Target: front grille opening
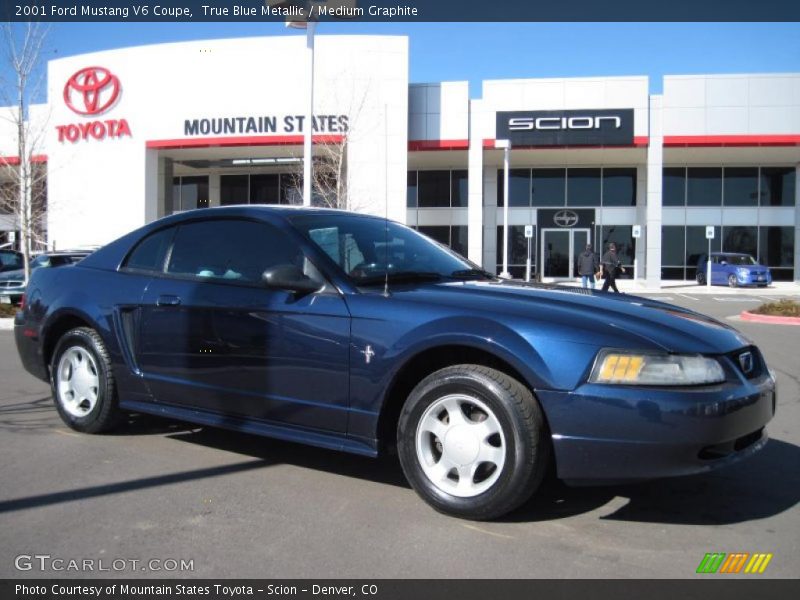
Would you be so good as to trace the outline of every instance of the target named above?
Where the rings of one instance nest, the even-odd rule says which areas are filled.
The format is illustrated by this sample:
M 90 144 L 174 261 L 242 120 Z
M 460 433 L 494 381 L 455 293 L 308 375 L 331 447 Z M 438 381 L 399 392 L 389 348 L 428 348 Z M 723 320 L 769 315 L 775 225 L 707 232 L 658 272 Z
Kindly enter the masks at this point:
M 738 371 L 744 375 L 747 379 L 755 379 L 761 377 L 765 371 L 765 364 L 762 356 L 756 347 L 752 346 L 732 353 L 728 355 Z M 749 361 L 744 361 L 745 365 L 749 362 L 750 370 L 746 371 L 743 362 L 740 357 L 749 354 Z
M 742 451 L 760 440 L 763 435 L 763 426 L 762 428 L 731 441 L 704 447 L 698 454 L 698 458 L 702 460 L 718 460 L 726 457 L 736 452 Z

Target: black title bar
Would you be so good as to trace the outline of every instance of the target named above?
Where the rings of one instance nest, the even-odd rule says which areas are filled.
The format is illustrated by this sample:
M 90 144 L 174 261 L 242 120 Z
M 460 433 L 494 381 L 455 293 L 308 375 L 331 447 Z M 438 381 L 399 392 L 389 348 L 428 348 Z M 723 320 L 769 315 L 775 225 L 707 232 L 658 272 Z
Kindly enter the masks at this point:
M 9 21 L 84 22 L 281 22 L 287 20 L 302 21 L 308 18 L 325 22 L 339 20 L 363 22 L 535 22 L 558 21 L 632 22 L 636 21 L 673 22 L 800 21 L 800 3 L 795 0 L 674 0 L 667 2 L 659 0 L 564 0 L 557 2 L 544 2 L 540 0 L 219 0 L 156 0 L 152 1 L 110 0 L 0 0 L 0 20 Z
M 232 579 L 210 580 L 116 580 L 112 579 L 26 580 L 0 580 L 0 596 L 5 600 L 158 600 L 178 598 L 189 600 L 341 600 L 345 599 L 372 600 L 407 600 L 411 598 L 430 600 L 485 600 L 492 597 L 513 600 L 580 598 L 596 600 L 716 600 L 786 599 L 800 596 L 800 580 L 777 580 L 709 575 L 699 580 L 400 580 L 236 580 Z

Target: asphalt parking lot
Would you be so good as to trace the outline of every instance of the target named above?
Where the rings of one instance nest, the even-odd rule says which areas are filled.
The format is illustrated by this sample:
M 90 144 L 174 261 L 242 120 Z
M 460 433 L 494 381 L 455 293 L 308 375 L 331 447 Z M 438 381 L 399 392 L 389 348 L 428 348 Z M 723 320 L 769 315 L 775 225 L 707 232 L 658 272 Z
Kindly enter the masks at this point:
M 127 570 L 117 574 L 125 577 L 175 575 L 198 577 L 521 578 L 597 577 L 648 578 L 693 577 L 706 552 L 767 552 L 775 555 L 762 577 L 798 577 L 800 573 L 800 328 L 735 321 L 735 325 L 759 344 L 779 379 L 778 415 L 768 427 L 771 439 L 764 450 L 751 459 L 715 473 L 630 486 L 573 489 L 549 480 L 531 502 L 501 522 L 475 523 L 442 516 L 426 506 L 405 483 L 398 465 L 390 459 L 377 461 L 235 433 L 136 416 L 114 435 L 90 436 L 74 433 L 61 424 L 51 403 L 48 386 L 22 372 L 9 330 L 0 335 L 0 577 L 110 576 L 116 573 L 18 571 L 15 556 L 41 554 L 67 559 L 192 560 L 194 570 L 182 573 Z M 758 296 L 745 293 L 721 296 L 668 293 L 660 298 L 725 319 L 761 302 Z

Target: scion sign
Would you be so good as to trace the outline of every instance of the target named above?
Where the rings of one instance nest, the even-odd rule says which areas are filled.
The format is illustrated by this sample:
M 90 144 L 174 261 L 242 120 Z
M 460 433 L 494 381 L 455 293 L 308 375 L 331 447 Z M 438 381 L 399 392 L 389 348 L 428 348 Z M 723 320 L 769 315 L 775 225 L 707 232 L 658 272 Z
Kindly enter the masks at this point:
M 545 111 L 514 111 L 497 113 L 496 139 L 509 139 L 515 147 L 524 146 L 568 146 L 629 145 L 633 144 L 633 109 L 593 109 L 589 110 Z

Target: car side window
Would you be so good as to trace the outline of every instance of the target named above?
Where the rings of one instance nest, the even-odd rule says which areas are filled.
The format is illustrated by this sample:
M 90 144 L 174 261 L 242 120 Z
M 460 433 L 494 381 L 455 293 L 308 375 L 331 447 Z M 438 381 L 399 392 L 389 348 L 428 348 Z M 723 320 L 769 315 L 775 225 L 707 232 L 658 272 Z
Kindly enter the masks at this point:
M 175 227 L 169 227 L 158 231 L 148 236 L 138 244 L 130 254 L 124 264 L 124 268 L 148 271 L 161 271 L 163 266 L 165 256 L 168 248 L 176 229 Z
M 219 282 L 254 284 L 260 283 L 264 270 L 280 265 L 293 265 L 303 269 L 305 265 L 304 257 L 301 249 L 287 233 L 272 225 L 258 222 L 232 219 L 228 220 L 202 221 L 181 225 L 175 237 L 167 269 L 167 273 Z

